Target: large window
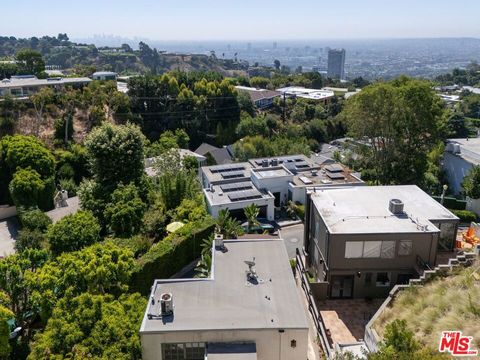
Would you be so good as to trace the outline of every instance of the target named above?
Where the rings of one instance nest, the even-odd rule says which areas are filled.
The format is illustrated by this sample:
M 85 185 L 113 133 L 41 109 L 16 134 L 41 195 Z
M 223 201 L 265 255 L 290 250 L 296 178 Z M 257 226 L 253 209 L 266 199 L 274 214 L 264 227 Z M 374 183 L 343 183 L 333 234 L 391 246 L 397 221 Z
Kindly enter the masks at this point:
M 378 287 L 386 287 L 390 286 L 390 278 L 389 273 L 385 272 L 379 272 L 378 274 L 377 272 L 376 285 Z
M 412 249 L 413 245 L 412 240 L 400 240 L 399 244 L 398 255 L 401 256 L 407 256 L 412 254 Z
M 162 358 L 165 360 L 204 360 L 205 356 L 205 343 L 167 343 L 162 345 L 162 350 L 163 354 Z
M 382 258 L 389 259 L 394 258 L 395 252 L 395 241 L 347 241 L 345 249 L 345 258 Z

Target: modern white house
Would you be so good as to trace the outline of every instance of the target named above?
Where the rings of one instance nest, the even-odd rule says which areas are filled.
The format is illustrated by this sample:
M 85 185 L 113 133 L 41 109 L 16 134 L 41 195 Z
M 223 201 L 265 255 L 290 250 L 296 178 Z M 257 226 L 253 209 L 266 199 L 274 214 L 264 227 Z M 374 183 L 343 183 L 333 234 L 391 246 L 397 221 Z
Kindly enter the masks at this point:
M 279 92 L 287 97 L 295 97 L 318 101 L 323 103 L 327 105 L 335 95 L 333 91 L 325 89 L 312 89 L 296 86 L 287 87 L 276 89 L 277 92 Z
M 285 246 L 282 239 L 256 240 L 231 240 L 223 241 L 223 246 L 213 249 L 211 278 L 176 279 L 156 280 L 152 286 L 152 290 L 140 330 L 141 347 L 143 360 L 303 360 L 307 359 L 308 337 L 308 326 L 305 309 L 301 302 L 289 262 Z
M 9 79 L 4 79 L 0 81 L 0 96 L 27 97 L 35 93 L 44 87 L 50 87 L 56 90 L 68 85 L 75 87 L 82 87 L 93 81 L 89 78 L 84 77 L 80 78 L 73 78 L 59 77 L 43 79 L 39 79 L 33 75 L 21 75 L 19 76 L 13 76 Z
M 443 158 L 443 168 L 447 176 L 450 191 L 457 195 L 461 193 L 462 189 L 462 183 L 464 178 L 469 172 L 472 167 L 476 165 L 480 165 L 480 138 L 465 138 L 463 139 L 449 139 L 447 142 Z
M 305 204 L 307 189 L 336 188 L 363 185 L 365 184 L 358 176 L 342 165 L 329 163 L 320 164 L 313 159 L 303 155 L 291 155 L 271 158 L 262 158 L 252 159 L 247 162 L 213 166 L 208 166 L 200 168 L 200 175 L 209 211 L 215 218 L 220 210 L 228 208 L 232 214 L 242 218 L 243 208 L 253 203 L 257 204 L 260 208 L 262 217 L 266 217 L 270 220 L 274 219 L 275 208 L 279 208 L 286 205 L 290 201 L 300 204 Z M 223 196 L 229 192 L 247 191 L 249 196 L 245 195 L 243 201 L 229 201 Z
M 93 73 L 92 78 L 94 80 L 99 80 L 103 81 L 110 80 L 117 80 L 117 73 L 108 71 L 101 71 Z

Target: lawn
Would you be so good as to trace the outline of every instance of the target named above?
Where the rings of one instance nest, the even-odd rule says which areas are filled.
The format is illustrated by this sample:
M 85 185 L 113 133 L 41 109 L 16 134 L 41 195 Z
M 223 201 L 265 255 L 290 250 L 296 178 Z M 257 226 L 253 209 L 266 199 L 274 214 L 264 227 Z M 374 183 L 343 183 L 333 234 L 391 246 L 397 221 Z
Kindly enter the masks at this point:
M 471 267 L 458 269 L 448 277 L 434 279 L 423 287 L 409 288 L 400 292 L 393 302 L 391 307 L 387 308 L 374 324 L 375 329 L 382 338 L 386 324 L 396 319 L 405 319 L 410 330 L 414 331 L 417 342 L 437 349 L 442 331 L 453 330 L 461 330 L 464 335 L 473 336 L 475 348 L 480 348 L 480 261 L 476 261 Z

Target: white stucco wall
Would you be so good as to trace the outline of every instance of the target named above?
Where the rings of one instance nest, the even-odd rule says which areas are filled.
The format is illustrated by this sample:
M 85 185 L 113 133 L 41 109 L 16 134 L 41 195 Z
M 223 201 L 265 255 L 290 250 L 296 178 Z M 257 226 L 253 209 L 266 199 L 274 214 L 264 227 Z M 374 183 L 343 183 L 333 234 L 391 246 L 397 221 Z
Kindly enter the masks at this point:
M 469 172 L 473 165 L 461 157 L 446 151 L 444 154 L 443 169 L 445 170 L 449 184 L 449 190 L 455 194 L 459 194 L 462 190 L 461 184 L 464 178 Z
M 308 329 L 285 329 L 283 333 L 276 329 L 259 329 L 255 330 L 221 330 L 199 331 L 187 331 L 152 334 L 141 334 L 142 351 L 144 360 L 162 360 L 162 343 L 203 342 L 201 343 L 214 342 L 252 342 L 256 343 L 257 355 L 257 360 L 304 360 L 307 358 L 308 338 Z M 291 347 L 291 340 L 296 340 L 296 347 Z
M 285 176 L 273 178 L 259 178 L 255 176 L 252 176 L 252 181 L 256 187 L 260 189 L 264 189 L 268 190 L 272 194 L 276 193 L 280 193 L 280 201 L 281 205 L 285 205 L 287 201 L 288 191 L 288 183 L 293 179 L 293 175 Z
M 267 216 L 268 220 L 274 220 L 274 198 L 261 199 L 257 199 L 248 201 L 242 201 L 231 203 L 226 204 L 214 205 L 210 204 L 207 197 L 206 203 L 207 201 L 207 207 L 209 212 L 212 217 L 217 218 L 220 211 L 225 209 L 234 210 L 239 209 L 243 209 L 247 206 L 253 203 L 260 207 L 267 205 Z

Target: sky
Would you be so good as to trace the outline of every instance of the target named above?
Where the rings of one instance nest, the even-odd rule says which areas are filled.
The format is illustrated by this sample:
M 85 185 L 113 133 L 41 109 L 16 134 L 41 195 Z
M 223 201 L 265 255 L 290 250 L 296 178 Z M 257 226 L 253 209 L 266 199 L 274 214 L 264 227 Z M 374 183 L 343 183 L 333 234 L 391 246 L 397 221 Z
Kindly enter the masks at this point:
M 113 35 L 131 38 L 138 37 L 155 40 L 261 40 L 397 38 L 450 37 L 480 37 L 480 0 L 289 0 L 95 0 L 70 1 L 46 0 L 23 0 L 19 1 L 2 1 L 0 8 L 0 35 L 23 37 L 54 35 L 65 32 L 72 38 L 88 38 L 95 34 Z

